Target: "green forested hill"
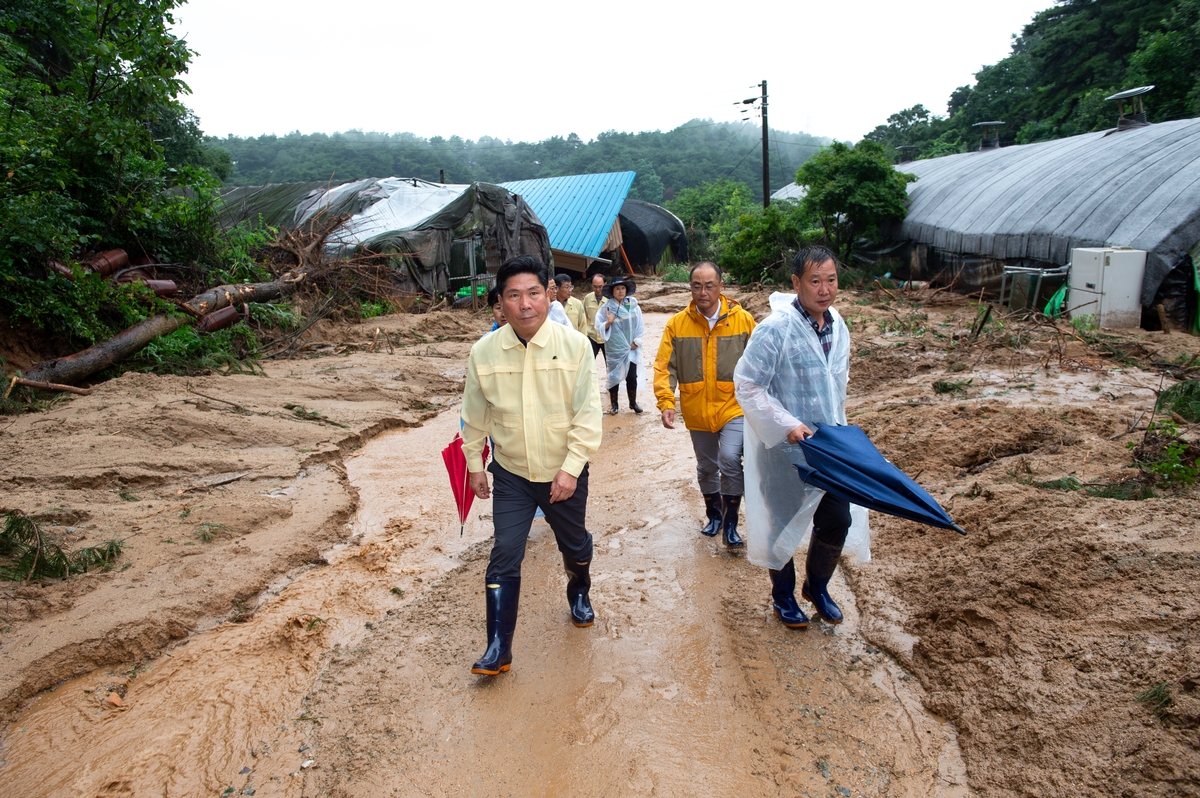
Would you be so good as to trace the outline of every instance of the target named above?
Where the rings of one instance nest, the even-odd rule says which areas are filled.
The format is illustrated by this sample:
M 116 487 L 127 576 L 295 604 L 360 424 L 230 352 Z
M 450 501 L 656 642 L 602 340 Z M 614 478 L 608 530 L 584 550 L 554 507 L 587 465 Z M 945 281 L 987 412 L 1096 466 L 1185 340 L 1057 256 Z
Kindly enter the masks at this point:
M 1001 145 L 1041 141 L 1114 127 L 1117 117 L 1117 104 L 1103 99 L 1124 89 L 1153 84 L 1157 88 L 1144 97 L 1149 121 L 1156 122 L 1200 116 L 1200 0 L 1061 0 L 1036 16 L 1013 41 L 1011 55 L 976 72 L 976 83 L 956 89 L 948 100 L 947 116 L 936 116 L 919 104 L 898 112 L 865 136 L 891 147 L 917 145 L 918 157 L 925 158 L 978 148 L 980 135 L 970 126 L 982 121 L 1002 120 Z
M 328 135 L 293 133 L 285 136 L 231 137 L 209 141 L 231 153 L 235 166 L 226 184 L 241 185 L 318 180 L 348 181 L 368 177 L 407 176 L 438 180 L 442 169 L 448 182 L 463 183 L 475 180 L 494 182 L 572 174 L 633 170 L 639 173 L 630 196 L 654 202 L 669 200 L 681 189 L 729 178 L 748 184 L 761 200 L 761 128 L 746 124 L 693 120 L 673 130 L 636 133 L 607 132 L 586 143 L 574 134 L 533 143 L 504 141 L 486 137 L 473 141 L 457 137 L 424 139 L 408 133 L 387 134 L 352 131 Z M 793 181 L 798 166 L 830 139 L 772 130 L 769 145 L 773 190 Z

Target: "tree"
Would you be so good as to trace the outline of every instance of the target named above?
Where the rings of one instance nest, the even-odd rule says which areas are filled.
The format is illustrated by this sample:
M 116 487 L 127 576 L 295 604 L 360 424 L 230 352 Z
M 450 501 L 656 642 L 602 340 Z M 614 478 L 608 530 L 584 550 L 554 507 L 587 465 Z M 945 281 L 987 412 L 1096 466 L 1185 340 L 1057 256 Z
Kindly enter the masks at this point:
M 755 204 L 745 208 L 735 217 L 718 224 L 720 263 L 733 280 L 741 283 L 764 282 L 773 279 L 790 261 L 799 248 L 817 242 L 823 231 L 811 229 L 810 217 L 801 204 L 792 200 L 774 201 L 765 209 Z
M 663 201 L 664 186 L 650 161 L 646 159 L 640 159 L 637 164 L 635 170 L 637 174 L 629 195 L 632 199 L 637 199 L 657 204 Z
M 91 4 L 68 0 L 10 0 L 0 7 L 0 96 L 6 117 L 0 136 L 0 266 L 26 273 L 38 271 L 49 256 L 65 260 L 78 251 L 95 246 L 116 246 L 178 260 L 187 259 L 196 236 L 180 234 L 179 226 L 197 218 L 189 198 L 212 188 L 211 176 L 192 167 L 209 158 L 194 119 L 177 99 L 188 90 L 182 79 L 192 52 L 170 32 L 171 12 L 183 0 L 103 0 Z M 169 195 L 166 190 L 174 185 L 190 188 L 192 193 Z M 166 150 L 155 138 L 166 139 Z
M 143 287 L 116 284 L 96 274 L 77 272 L 69 280 L 47 267 L 51 259 L 68 263 L 89 250 L 118 247 L 167 262 L 216 262 L 222 239 L 217 234 L 215 203 L 217 183 L 205 166 L 219 174 L 230 163 L 203 141 L 196 119 L 177 99 L 188 90 L 182 79 L 192 53 L 170 32 L 171 12 L 183 0 L 8 0 L 0 6 L 0 102 L 4 116 L 0 129 L 0 313 L 15 324 L 32 324 L 66 347 L 95 343 L 155 312 L 171 312 L 171 307 Z
M 1148 111 L 1153 121 L 1200 116 L 1200 72 L 1196 69 L 1200 60 L 1200 0 L 1179 0 L 1163 23 L 1162 30 L 1144 34 L 1135 53 L 1131 57 L 1127 83 L 1140 85 L 1153 84 L 1157 88 L 1147 99 Z
M 907 183 L 917 180 L 915 175 L 900 172 L 894 169 L 881 144 L 867 139 L 854 146 L 836 142 L 810 159 L 797 171 L 796 182 L 808 190 L 800 206 L 817 221 L 845 264 L 851 265 L 856 238 L 863 236 L 877 240 L 879 226 L 885 222 L 903 219 L 907 212 Z
M 756 205 L 751 189 L 744 183 L 724 178 L 712 183 L 702 183 L 697 186 L 680 190 L 674 199 L 667 202 L 665 207 L 681 219 L 688 230 L 689 242 L 689 251 L 693 260 L 713 259 L 717 257 L 717 236 L 721 222 L 735 221 L 743 213 L 747 212 Z

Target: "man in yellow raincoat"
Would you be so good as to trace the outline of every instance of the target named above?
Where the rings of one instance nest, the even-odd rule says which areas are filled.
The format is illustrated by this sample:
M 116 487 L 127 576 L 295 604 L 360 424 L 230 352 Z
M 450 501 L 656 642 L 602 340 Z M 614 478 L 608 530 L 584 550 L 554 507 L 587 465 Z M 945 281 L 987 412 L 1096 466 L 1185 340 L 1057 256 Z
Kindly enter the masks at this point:
M 676 417 L 675 391 L 678 386 L 684 424 L 690 433 L 697 460 L 697 478 L 706 506 L 707 522 L 700 532 L 711 537 L 721 530 L 725 545 L 733 549 L 745 546 L 737 530 L 737 518 L 743 492 L 742 454 L 743 444 L 743 414 L 734 394 L 733 372 L 756 325 L 752 316 L 735 301 L 723 296 L 723 278 L 718 265 L 703 261 L 692 268 L 689 280 L 693 302 L 667 322 L 655 363 L 654 387 L 663 426 L 673 430 Z

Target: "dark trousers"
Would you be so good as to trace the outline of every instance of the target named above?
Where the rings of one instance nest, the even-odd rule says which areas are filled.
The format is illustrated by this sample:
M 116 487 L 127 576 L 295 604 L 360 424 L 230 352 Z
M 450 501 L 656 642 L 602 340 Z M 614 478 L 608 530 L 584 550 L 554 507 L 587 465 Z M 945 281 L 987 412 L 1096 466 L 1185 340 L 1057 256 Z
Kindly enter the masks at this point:
M 536 509 L 541 508 L 555 536 L 560 552 L 576 562 L 589 562 L 593 554 L 593 539 L 586 529 L 585 520 L 588 489 L 588 466 L 579 475 L 575 493 L 565 501 L 550 503 L 551 483 L 533 482 L 506 471 L 493 460 L 487 469 L 493 476 L 493 505 L 494 541 L 486 576 L 487 581 L 506 578 L 519 578 L 528 537 Z
M 819 503 L 813 518 L 814 529 L 813 534 L 814 539 L 830 546 L 843 547 L 851 521 L 849 502 L 826 492 Z
M 589 342 L 591 343 L 593 351 L 593 358 L 599 353 L 605 353 L 605 347 L 604 343 L 599 343 L 589 337 Z

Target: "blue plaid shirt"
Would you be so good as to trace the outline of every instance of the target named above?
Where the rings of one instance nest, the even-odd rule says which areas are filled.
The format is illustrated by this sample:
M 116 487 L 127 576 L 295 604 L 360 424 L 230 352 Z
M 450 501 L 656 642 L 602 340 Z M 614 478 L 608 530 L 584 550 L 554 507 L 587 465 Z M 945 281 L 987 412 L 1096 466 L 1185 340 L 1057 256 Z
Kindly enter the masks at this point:
M 831 312 L 827 309 L 823 315 L 824 326 L 820 327 L 817 322 L 804 308 L 797 297 L 793 302 L 794 307 L 798 310 L 801 315 L 812 327 L 817 336 L 827 360 L 831 351 L 833 332 L 833 318 Z

